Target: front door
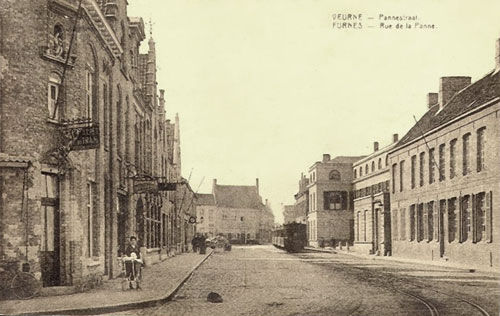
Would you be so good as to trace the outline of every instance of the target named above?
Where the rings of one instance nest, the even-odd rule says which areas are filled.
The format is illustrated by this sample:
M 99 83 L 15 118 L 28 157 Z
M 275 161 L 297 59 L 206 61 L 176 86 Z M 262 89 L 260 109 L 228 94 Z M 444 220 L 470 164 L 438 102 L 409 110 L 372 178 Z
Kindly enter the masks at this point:
M 374 253 L 376 253 L 379 249 L 379 217 L 380 211 L 379 209 L 375 209 L 373 219 L 373 229 L 374 237 L 373 241 Z
M 58 176 L 53 174 L 42 174 L 42 182 L 43 196 L 41 200 L 42 204 L 42 234 L 41 257 L 41 268 L 43 287 L 59 286 L 61 282 L 60 261 L 60 222 L 59 199 L 59 185 Z

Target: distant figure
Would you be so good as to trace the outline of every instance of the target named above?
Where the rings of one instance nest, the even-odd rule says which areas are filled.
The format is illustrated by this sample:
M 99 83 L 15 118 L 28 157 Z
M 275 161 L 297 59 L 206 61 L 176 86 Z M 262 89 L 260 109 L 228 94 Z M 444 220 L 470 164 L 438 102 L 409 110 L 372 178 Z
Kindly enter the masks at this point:
M 199 238 L 197 233 L 192 239 L 191 243 L 192 243 L 193 252 L 198 252 L 199 244 Z

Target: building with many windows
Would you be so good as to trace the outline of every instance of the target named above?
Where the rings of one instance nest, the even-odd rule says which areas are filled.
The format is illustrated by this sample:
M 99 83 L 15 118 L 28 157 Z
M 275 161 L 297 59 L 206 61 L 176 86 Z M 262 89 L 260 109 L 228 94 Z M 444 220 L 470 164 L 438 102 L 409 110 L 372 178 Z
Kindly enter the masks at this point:
M 390 183 L 390 168 L 388 162 L 388 152 L 395 146 L 398 141 L 398 134 L 393 134 L 392 144 L 380 149 L 378 141 L 374 143 L 374 152 L 366 157 L 358 161 L 353 164 L 353 171 L 354 177 L 353 181 L 354 199 L 354 251 L 366 254 L 380 254 L 385 255 L 390 254 L 391 248 L 390 195 L 389 191 Z
M 421 118 L 389 153 L 389 160 L 392 181 L 391 188 L 392 249 L 394 256 L 431 260 L 448 260 L 454 262 L 499 267 L 500 263 L 499 245 L 500 233 L 498 222 L 500 197 L 499 139 L 500 133 L 499 115 L 500 105 L 500 40 L 497 44 L 496 68 L 482 78 L 472 83 L 470 77 L 444 77 L 440 79 L 439 93 L 429 93 L 428 98 L 428 110 Z
M 13 261 L 29 265 L 31 271 L 42 280 L 44 286 L 78 285 L 90 274 L 101 273 L 111 278 L 121 273 L 118 260 L 129 236 L 136 235 L 147 253 L 147 263 L 152 262 L 184 248 L 187 209 L 180 202 L 184 194 L 175 190 L 175 183 L 181 183 L 179 190 L 187 185 L 180 174 L 179 118 L 173 122 L 167 121 L 163 90 L 158 94 L 156 79 L 156 53 L 154 40 L 150 36 L 147 54 L 139 54 L 140 43 L 146 38 L 142 19 L 127 16 L 127 0 L 68 0 L 22 1 L 2 0 L 0 7 L 0 64 L 0 256 L 0 262 Z
M 264 205 L 259 194 L 259 180 L 256 178 L 256 186 L 222 185 L 218 184 L 215 178 L 213 182 L 212 194 L 197 194 L 196 205 L 197 223 L 197 232 L 203 233 L 212 236 L 222 235 L 229 239 L 232 243 L 267 243 L 271 241 L 271 233 L 274 223 L 274 216 L 267 200 Z
M 354 240 L 353 221 L 353 203 L 354 195 L 352 189 L 353 171 L 352 164 L 364 157 L 337 157 L 330 160 L 330 155 L 324 154 L 322 162 L 317 162 L 309 168 L 309 183 L 307 187 L 308 195 L 307 228 L 308 244 L 311 246 L 324 246 L 336 241 L 348 241 L 350 242 Z

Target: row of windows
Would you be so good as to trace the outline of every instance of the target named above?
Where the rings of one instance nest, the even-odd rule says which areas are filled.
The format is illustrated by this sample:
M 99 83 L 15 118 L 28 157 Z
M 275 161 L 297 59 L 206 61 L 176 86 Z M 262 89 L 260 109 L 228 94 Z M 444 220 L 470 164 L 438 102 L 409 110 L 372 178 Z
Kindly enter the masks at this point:
M 373 194 L 375 194 L 389 191 L 389 181 L 385 181 L 360 189 L 354 191 L 354 199 L 372 195 Z
M 393 239 L 405 240 L 421 242 L 425 241 L 429 242 L 434 240 L 439 242 L 441 238 L 446 238 L 449 243 L 457 241 L 464 242 L 469 240 L 473 242 L 487 241 L 491 243 L 492 237 L 492 204 L 491 202 L 492 196 L 491 192 L 480 192 L 480 193 L 436 201 L 432 201 L 411 205 L 408 210 L 405 208 L 392 211 L 392 231 Z
M 428 152 L 421 152 L 418 156 L 418 183 L 421 188 L 426 182 L 432 184 L 436 182 L 436 170 L 437 172 L 439 181 L 445 181 L 447 174 L 451 180 L 457 176 L 457 139 L 453 139 L 447 144 L 440 144 L 438 148 L 437 159 L 436 157 L 435 148 L 429 148 Z M 462 150 L 461 154 L 462 160 L 462 175 L 466 176 L 471 173 L 473 163 L 471 145 L 471 132 L 462 136 Z M 485 148 L 486 140 L 485 136 L 486 128 L 481 126 L 476 132 L 476 160 L 476 171 L 480 172 L 485 169 Z M 410 184 L 412 190 L 417 186 L 417 155 L 412 155 L 410 162 Z M 403 192 L 405 183 L 405 160 L 399 161 L 399 191 Z M 396 189 L 398 170 L 398 164 L 392 164 L 392 192 L 395 193 Z M 448 146 L 449 155 L 447 160 L 446 147 Z M 426 169 L 428 178 L 425 178 Z M 447 162 L 448 163 L 448 175 L 447 173 Z
M 354 168 L 354 178 L 358 178 L 358 173 L 360 178 L 364 175 L 368 175 L 368 174 L 381 169 L 387 166 L 388 164 L 388 157 L 387 155 L 383 166 L 383 163 L 382 158 L 378 158 L 377 167 L 376 169 L 376 166 L 375 161 L 371 161 L 371 170 L 369 167 L 369 163 L 366 163 L 363 170 L 363 165 L 358 168 Z M 359 169 L 359 174 L 358 172 Z

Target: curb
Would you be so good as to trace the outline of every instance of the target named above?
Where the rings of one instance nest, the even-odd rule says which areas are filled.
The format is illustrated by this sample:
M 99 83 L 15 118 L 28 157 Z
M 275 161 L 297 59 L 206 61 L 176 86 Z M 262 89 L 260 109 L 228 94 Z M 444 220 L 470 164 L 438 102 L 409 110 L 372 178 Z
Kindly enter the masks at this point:
M 14 315 L 89 315 L 96 315 L 114 312 L 122 312 L 127 310 L 152 307 L 168 302 L 173 299 L 178 291 L 192 275 L 215 251 L 211 251 L 207 256 L 190 270 L 177 286 L 163 297 L 147 300 L 136 302 L 119 304 L 117 305 L 96 307 L 94 308 L 56 310 L 54 311 L 44 311 L 26 314 L 25 313 L 15 314 Z
M 500 275 L 500 271 L 495 270 L 479 266 L 470 266 L 458 264 L 444 262 L 434 261 L 414 261 L 405 258 L 392 256 L 384 256 L 366 255 L 353 252 L 320 249 L 307 247 L 303 250 L 317 252 L 335 254 L 343 254 L 359 258 L 370 260 L 387 261 L 391 262 L 406 263 L 447 268 L 459 270 L 473 270 L 478 273 Z

